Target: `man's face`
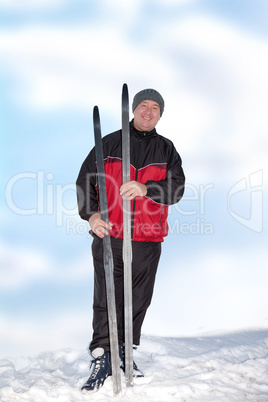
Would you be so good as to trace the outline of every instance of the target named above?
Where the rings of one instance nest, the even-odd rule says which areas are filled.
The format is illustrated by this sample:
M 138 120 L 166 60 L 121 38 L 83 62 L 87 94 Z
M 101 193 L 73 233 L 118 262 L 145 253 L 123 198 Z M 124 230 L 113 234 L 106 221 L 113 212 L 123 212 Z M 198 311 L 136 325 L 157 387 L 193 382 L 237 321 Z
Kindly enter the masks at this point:
M 145 100 L 138 105 L 134 111 L 134 126 L 137 130 L 142 131 L 151 131 L 156 125 L 160 118 L 160 106 L 154 101 L 149 100 Z

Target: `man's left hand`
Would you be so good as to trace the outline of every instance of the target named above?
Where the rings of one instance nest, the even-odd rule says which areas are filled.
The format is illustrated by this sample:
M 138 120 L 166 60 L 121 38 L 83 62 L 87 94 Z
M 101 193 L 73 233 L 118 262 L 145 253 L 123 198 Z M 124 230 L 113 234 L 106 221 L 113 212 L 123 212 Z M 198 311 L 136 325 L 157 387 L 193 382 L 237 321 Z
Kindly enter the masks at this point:
M 133 199 L 137 196 L 144 197 L 147 193 L 147 188 L 145 184 L 137 182 L 138 181 L 129 181 L 125 183 L 120 187 L 120 195 L 124 198 L 128 198 L 126 199 L 131 200 Z

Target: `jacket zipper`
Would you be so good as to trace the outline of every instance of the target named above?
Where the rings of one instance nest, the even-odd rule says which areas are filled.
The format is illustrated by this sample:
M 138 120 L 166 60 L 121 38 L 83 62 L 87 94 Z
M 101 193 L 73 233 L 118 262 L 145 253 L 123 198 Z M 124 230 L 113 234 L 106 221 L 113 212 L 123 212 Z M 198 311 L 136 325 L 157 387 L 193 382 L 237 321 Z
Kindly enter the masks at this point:
M 140 167 L 141 153 L 142 141 L 143 140 L 139 139 L 139 143 L 138 158 L 138 163 L 136 165 L 135 181 L 137 181 L 138 175 L 139 165 Z M 136 198 L 134 198 L 133 202 L 133 206 L 131 222 L 131 237 L 133 240 L 134 224 L 135 206 L 136 202 Z

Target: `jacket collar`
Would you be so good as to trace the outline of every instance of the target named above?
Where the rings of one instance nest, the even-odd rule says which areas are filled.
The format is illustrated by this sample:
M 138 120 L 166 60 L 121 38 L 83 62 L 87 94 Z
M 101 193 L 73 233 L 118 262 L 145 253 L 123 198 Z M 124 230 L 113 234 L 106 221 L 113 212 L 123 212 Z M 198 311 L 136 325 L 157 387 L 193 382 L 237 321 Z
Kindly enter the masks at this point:
M 156 129 L 154 128 L 153 130 L 146 132 L 148 131 L 141 131 L 137 130 L 134 126 L 134 119 L 132 119 L 132 121 L 130 123 L 131 132 L 137 137 L 140 138 L 150 138 L 157 135 Z

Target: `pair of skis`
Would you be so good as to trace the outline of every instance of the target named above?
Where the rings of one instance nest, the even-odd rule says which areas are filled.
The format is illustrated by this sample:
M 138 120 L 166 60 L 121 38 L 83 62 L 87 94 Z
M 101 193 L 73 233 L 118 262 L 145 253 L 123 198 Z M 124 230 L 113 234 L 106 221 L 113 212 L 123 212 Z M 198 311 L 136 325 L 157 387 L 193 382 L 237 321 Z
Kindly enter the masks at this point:
M 133 386 L 133 335 L 132 312 L 132 258 L 131 235 L 131 208 L 130 201 L 124 198 L 123 201 L 123 251 L 124 273 L 124 297 L 125 319 L 125 370 L 126 386 Z M 114 280 L 114 269 L 110 235 L 103 237 L 103 253 L 106 287 L 109 329 L 111 362 L 112 367 L 113 389 L 114 395 L 121 393 L 121 379 L 119 357 L 118 334 L 115 297 Z M 98 106 L 94 106 L 93 116 L 96 158 L 101 218 L 107 223 L 109 222 L 104 165 L 101 130 Z M 130 180 L 130 145 L 129 122 L 129 106 L 128 89 L 125 83 L 122 90 L 122 179 L 124 183 Z

